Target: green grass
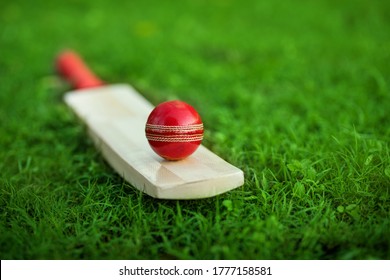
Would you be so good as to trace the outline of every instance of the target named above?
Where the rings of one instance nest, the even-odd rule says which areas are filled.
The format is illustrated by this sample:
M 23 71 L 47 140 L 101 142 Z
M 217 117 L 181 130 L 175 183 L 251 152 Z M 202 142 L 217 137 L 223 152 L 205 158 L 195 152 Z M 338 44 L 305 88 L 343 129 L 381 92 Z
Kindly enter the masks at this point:
M 112 1 L 2 1 L 0 9 L 0 259 L 390 259 L 390 23 L 390 5 L 388 1 L 236 1 L 232 0 L 184 1 L 123 1 L 118 6 Z M 112 171 L 86 136 L 85 129 L 60 99 L 67 88 L 56 76 L 53 66 L 55 55 L 64 48 L 72 48 L 81 53 L 95 71 L 108 82 L 130 82 L 155 104 L 168 99 L 179 98 L 192 104 L 200 112 L 206 127 L 204 145 L 243 170 L 246 178 L 243 187 L 217 197 L 192 201 L 166 201 L 153 199 L 135 190 Z

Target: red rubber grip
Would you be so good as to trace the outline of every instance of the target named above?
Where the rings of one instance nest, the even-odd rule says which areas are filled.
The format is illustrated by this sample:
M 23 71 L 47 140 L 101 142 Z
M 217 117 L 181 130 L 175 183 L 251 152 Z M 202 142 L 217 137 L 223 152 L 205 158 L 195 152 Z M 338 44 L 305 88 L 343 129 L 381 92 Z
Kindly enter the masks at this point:
M 96 87 L 104 85 L 103 81 L 102 81 L 89 69 L 80 56 L 76 53 L 72 51 L 64 51 L 58 55 L 56 62 L 56 67 L 61 76 L 65 78 L 74 88 L 79 89 Z

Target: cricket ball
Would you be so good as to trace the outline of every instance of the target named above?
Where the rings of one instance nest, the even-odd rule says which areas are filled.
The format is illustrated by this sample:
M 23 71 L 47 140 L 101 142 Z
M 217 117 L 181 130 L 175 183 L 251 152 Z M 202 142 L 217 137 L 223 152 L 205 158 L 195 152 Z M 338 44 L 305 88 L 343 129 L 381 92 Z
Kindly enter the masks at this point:
M 193 107 L 182 101 L 175 100 L 164 102 L 155 107 L 148 117 L 145 129 L 146 137 L 152 149 L 159 155 L 165 159 L 170 160 L 180 160 L 189 156 L 194 153 L 201 143 L 204 131 L 203 124 L 199 115 Z

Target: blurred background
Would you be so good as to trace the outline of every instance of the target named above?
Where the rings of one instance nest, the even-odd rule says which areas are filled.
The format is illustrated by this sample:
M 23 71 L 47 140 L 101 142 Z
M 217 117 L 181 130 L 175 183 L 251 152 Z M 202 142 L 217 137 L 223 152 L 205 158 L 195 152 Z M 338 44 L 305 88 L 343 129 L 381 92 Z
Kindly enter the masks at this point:
M 158 227 L 157 211 L 176 211 L 176 205 L 163 202 L 141 204 L 147 215 L 140 216 L 140 221 L 151 217 L 148 226 L 133 217 L 140 227 L 134 243 L 142 257 L 246 258 L 385 258 L 389 256 L 389 201 L 390 169 L 388 144 L 390 140 L 389 96 L 390 76 L 390 2 L 378 0 L 271 1 L 267 0 L 193 0 L 171 1 L 147 0 L 121 1 L 88 0 L 84 1 L 2 0 L 0 4 L 0 183 L 3 187 L 0 205 L 3 210 L 0 242 L 10 258 L 18 256 L 18 252 L 28 252 L 20 257 L 106 257 L 118 257 L 127 250 L 117 237 L 133 228 L 131 218 L 117 225 L 118 234 L 112 229 L 116 224 L 112 220 L 107 228 L 94 224 L 81 226 L 97 232 L 93 237 L 73 229 L 74 222 L 92 220 L 81 206 L 84 190 L 96 195 L 95 213 L 109 214 L 99 203 L 106 198 L 114 205 L 123 205 L 117 200 L 126 198 L 135 203 L 138 199 L 135 193 L 126 193 L 120 188 L 101 197 L 86 187 L 95 184 L 103 190 L 109 186 L 122 184 L 86 139 L 83 128 L 62 101 L 63 93 L 71 88 L 57 77 L 54 65 L 56 55 L 63 49 L 73 49 L 80 53 L 97 75 L 109 83 L 131 83 L 154 104 L 176 97 L 190 103 L 200 112 L 206 127 L 204 145 L 245 171 L 246 183 L 242 190 L 227 195 L 221 203 L 210 200 L 182 205 L 186 217 L 206 224 L 204 233 L 190 231 L 192 224 L 165 231 Z M 188 244 L 181 240 L 170 244 L 187 250 L 170 251 L 169 255 L 160 254 L 164 238 L 149 235 L 150 229 L 161 232 L 173 240 L 181 233 L 190 235 Z M 95 248 L 95 242 L 101 244 L 102 251 L 88 251 L 73 240 L 74 236 Z M 218 235 L 214 215 L 223 215 L 217 219 L 229 230 Z M 127 210 L 114 209 L 127 216 Z M 107 239 L 100 238 L 101 233 L 107 233 Z M 210 242 L 202 247 L 204 239 Z M 234 249 L 236 243 L 243 247 Z

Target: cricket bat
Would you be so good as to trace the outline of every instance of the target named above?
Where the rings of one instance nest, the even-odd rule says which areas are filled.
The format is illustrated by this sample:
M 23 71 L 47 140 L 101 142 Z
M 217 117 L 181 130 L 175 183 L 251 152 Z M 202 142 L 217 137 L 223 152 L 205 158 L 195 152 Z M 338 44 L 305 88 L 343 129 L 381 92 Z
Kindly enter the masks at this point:
M 244 181 L 243 171 L 227 162 L 200 144 L 196 152 L 187 158 L 179 161 L 168 161 L 158 156 L 150 147 L 145 135 L 145 123 L 154 106 L 150 103 L 130 85 L 122 84 L 107 85 L 103 82 L 91 71 L 78 54 L 72 51 L 66 51 L 59 54 L 56 61 L 57 72 L 76 89 L 65 94 L 64 101 L 85 124 L 93 142 L 113 169 L 128 182 L 137 189 L 155 198 L 162 199 L 199 199 L 215 196 L 231 190 L 243 185 Z

